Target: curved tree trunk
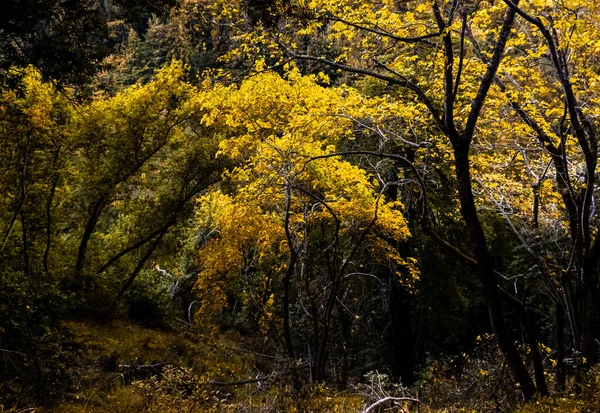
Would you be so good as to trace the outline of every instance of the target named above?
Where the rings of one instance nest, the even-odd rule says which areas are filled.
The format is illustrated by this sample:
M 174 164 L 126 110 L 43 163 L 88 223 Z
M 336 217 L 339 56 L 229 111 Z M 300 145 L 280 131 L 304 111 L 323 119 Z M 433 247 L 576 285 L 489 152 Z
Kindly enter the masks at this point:
M 90 207 L 90 213 L 79 245 L 77 259 L 75 267 L 75 284 L 88 290 L 89 286 L 90 280 L 84 277 L 83 271 L 84 269 L 88 245 L 97 223 L 104 208 L 105 204 L 104 198 L 102 198 L 98 201 L 93 203 Z
M 536 390 L 530 375 L 522 360 L 520 355 L 511 337 L 505 322 L 497 286 L 497 281 L 492 260 L 477 212 L 472 191 L 469 156 L 469 145 L 459 145 L 454 145 L 454 151 L 458 192 L 461 208 L 461 213 L 469 231 L 473 250 L 477 259 L 479 276 L 482 283 L 492 327 L 501 350 L 515 378 L 520 385 L 525 399 L 529 399 L 535 394 Z

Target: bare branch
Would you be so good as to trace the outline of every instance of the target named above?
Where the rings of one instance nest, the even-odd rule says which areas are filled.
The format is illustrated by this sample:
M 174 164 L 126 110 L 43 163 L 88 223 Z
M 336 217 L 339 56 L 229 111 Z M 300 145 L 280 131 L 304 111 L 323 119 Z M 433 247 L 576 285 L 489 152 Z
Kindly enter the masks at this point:
M 483 105 L 501 62 L 505 47 L 511 32 L 516 12 L 512 7 L 509 7 L 506 12 L 504 20 L 490 61 L 488 64 L 488 68 L 482 79 L 478 92 L 472 104 L 471 110 L 468 117 L 463 136 L 469 144 L 474 134 L 476 124 L 479 118 Z
M 407 397 L 396 397 L 388 396 L 379 400 L 367 407 L 361 412 L 363 413 L 367 413 L 371 411 L 380 405 L 385 403 L 389 401 L 395 401 L 393 402 L 402 401 L 408 401 L 418 403 L 421 401 L 415 398 Z
M 426 42 L 427 39 L 431 39 L 440 36 L 441 32 L 428 33 L 424 35 L 411 37 L 404 37 L 395 35 L 383 29 L 377 25 L 367 22 L 352 22 L 341 18 L 332 14 L 328 14 L 324 19 L 342 23 L 360 30 L 386 37 L 399 42 L 408 43 L 417 43 L 421 42 L 432 45 L 436 45 L 430 42 Z M 365 26 L 370 24 L 373 28 Z
M 371 70 L 359 68 L 342 64 L 331 60 L 308 55 L 292 55 L 296 59 L 314 61 L 320 63 L 345 71 L 352 73 L 360 74 L 379 79 L 408 89 L 414 92 L 422 103 L 426 106 L 434 120 L 445 133 L 446 130 L 438 111 L 432 101 L 424 92 L 420 87 L 397 73 L 392 71 L 397 77 L 388 76 Z M 392 70 L 386 67 L 386 70 L 390 71 Z

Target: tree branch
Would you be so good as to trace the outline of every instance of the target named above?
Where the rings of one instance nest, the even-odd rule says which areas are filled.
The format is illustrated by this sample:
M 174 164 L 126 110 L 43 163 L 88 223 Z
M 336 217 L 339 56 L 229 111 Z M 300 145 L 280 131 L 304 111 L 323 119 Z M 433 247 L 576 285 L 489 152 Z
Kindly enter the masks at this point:
M 512 7 L 509 7 L 506 12 L 499 36 L 486 72 L 483 77 L 477 94 L 472 104 L 471 110 L 468 117 L 463 136 L 467 143 L 471 141 L 474 133 L 476 124 L 479 118 L 482 108 L 503 56 L 506 44 L 510 35 L 516 12 Z
M 445 132 L 446 130 L 438 111 L 429 97 L 417 85 L 393 71 L 386 66 L 386 70 L 395 74 L 399 78 L 387 76 L 371 70 L 358 68 L 338 63 L 334 61 L 309 55 L 301 55 L 291 54 L 296 59 L 314 61 L 320 63 L 345 71 L 352 73 L 360 74 L 379 79 L 408 89 L 414 92 L 422 103 L 426 106 L 437 125 Z
M 369 23 L 358 23 L 349 21 L 336 16 L 332 14 L 328 14 L 323 19 L 342 23 L 360 30 L 381 36 L 387 37 L 398 42 L 409 43 L 414 43 L 423 42 L 427 44 L 434 45 L 432 42 L 424 42 L 428 39 L 431 39 L 440 36 L 441 32 L 429 33 L 424 35 L 411 37 L 404 37 L 395 35 L 380 28 L 378 25 Z M 363 24 L 370 24 L 374 27 L 370 28 Z

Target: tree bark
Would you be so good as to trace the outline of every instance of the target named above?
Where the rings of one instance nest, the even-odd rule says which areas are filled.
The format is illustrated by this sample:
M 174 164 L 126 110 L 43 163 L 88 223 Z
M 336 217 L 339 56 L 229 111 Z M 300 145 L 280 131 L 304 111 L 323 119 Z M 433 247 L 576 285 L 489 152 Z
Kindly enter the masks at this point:
M 170 227 L 166 227 L 159 235 L 152 245 L 148 249 L 144 255 L 140 260 L 132 273 L 123 285 L 119 291 L 113 302 L 109 308 L 109 313 L 112 313 L 118 302 L 124 295 L 131 286 L 146 263 L 158 246 L 160 242 Z
M 477 260 L 479 277 L 482 283 L 492 327 L 501 350 L 515 378 L 520 385 L 525 399 L 531 399 L 537 390 L 511 337 L 505 322 L 497 286 L 497 281 L 492 260 L 477 212 L 472 191 L 469 156 L 469 145 L 459 141 L 454 147 L 456 174 L 458 185 L 458 192 L 461 208 L 461 213 L 469 231 L 472 247 Z
M 582 303 L 582 309 L 581 351 L 582 355 L 585 359 L 584 366 L 590 366 L 598 363 L 598 335 L 600 327 L 599 313 L 600 309 L 600 297 L 596 285 L 585 284 L 582 289 L 582 296 L 580 299 Z
M 556 378 L 556 392 L 564 392 L 566 388 L 566 372 L 565 359 L 566 355 L 565 350 L 565 341 L 564 336 L 565 318 L 563 309 L 558 302 L 556 305 L 556 339 L 557 355 Z
M 286 185 L 286 197 L 285 230 L 290 256 L 286 273 L 282 281 L 283 285 L 282 311 L 283 321 L 283 331 L 285 344 L 288 355 L 291 359 L 295 359 L 295 354 L 291 332 L 290 307 L 290 287 L 291 279 L 294 273 L 298 256 L 298 251 L 294 245 L 290 229 L 290 214 L 292 191 L 290 184 Z
M 84 287 L 86 290 L 89 286 L 89 279 L 82 279 L 88 245 L 102 211 L 105 205 L 105 201 L 103 197 L 91 205 L 88 219 L 80 242 L 75 269 L 75 281 L 76 285 Z
M 31 283 L 32 280 L 32 274 L 29 256 L 29 244 L 27 234 L 26 222 L 24 210 L 21 207 L 20 213 L 21 229 L 22 233 L 23 253 L 23 257 L 25 272 Z
M 538 345 L 538 336 L 536 333 L 535 327 L 528 315 L 524 304 L 518 299 L 500 287 L 498 289 L 500 293 L 515 310 L 521 320 L 526 339 L 528 343 L 532 362 L 534 369 L 534 374 L 538 392 L 542 395 L 548 395 L 548 389 L 545 377 L 545 371 L 543 365 L 542 357 Z
M 283 279 L 283 303 L 282 301 L 283 309 L 283 331 L 286 348 L 288 355 L 291 359 L 295 359 L 295 354 L 291 332 L 290 309 L 289 311 L 290 303 L 290 287 L 291 277 L 292 277 L 297 259 L 297 253 L 292 250 L 286 273 Z
M 54 198 L 60 174 L 56 173 L 53 178 L 52 184 L 49 196 L 47 201 L 46 208 L 46 244 L 43 257 L 43 265 L 45 274 L 48 274 L 49 271 L 48 266 L 48 262 L 52 239 L 52 205 Z

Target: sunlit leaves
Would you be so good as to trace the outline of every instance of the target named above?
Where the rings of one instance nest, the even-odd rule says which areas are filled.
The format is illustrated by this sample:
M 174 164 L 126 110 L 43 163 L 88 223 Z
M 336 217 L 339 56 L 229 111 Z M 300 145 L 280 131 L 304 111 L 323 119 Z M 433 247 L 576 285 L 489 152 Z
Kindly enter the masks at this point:
M 408 267 L 407 263 L 385 239 L 404 240 L 410 236 L 399 202 L 389 202 L 380 193 L 380 184 L 364 170 L 334 154 L 339 143 L 353 138 L 353 118 L 380 115 L 384 104 L 379 98 L 370 100 L 351 89 L 324 88 L 316 83 L 319 76 L 301 76 L 293 67 L 284 78 L 272 73 L 264 73 L 247 79 L 239 88 L 215 85 L 205 96 L 204 106 L 207 113 L 202 122 L 219 128 L 226 136 L 221 143 L 219 156 L 229 158 L 238 165 L 224 175 L 223 189 L 200 199 L 197 220 L 203 233 L 210 234 L 198 257 L 201 270 L 196 288 L 201 297 L 220 294 L 219 300 L 204 300 L 201 311 L 207 316 L 218 314 L 227 302 L 224 297 L 234 294 L 248 306 L 263 306 L 279 286 L 279 281 L 287 269 L 290 247 L 286 232 L 286 224 L 294 248 L 313 248 L 308 246 L 316 242 L 315 231 L 323 225 L 328 228 L 324 237 L 333 237 L 339 245 L 341 257 L 351 251 L 356 243 L 366 242 L 375 257 L 393 267 Z M 412 272 L 407 281 L 412 282 L 418 276 Z M 369 236 L 361 241 L 362 232 Z

